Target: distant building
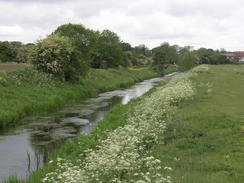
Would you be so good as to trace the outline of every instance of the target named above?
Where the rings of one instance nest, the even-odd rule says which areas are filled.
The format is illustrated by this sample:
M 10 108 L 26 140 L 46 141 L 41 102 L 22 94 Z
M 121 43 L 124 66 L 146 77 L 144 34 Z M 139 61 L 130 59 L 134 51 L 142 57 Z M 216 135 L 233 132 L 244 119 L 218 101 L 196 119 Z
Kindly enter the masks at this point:
M 244 51 L 241 51 L 237 52 L 232 52 L 222 53 L 222 55 L 226 56 L 229 60 L 234 61 L 236 61 L 244 63 Z

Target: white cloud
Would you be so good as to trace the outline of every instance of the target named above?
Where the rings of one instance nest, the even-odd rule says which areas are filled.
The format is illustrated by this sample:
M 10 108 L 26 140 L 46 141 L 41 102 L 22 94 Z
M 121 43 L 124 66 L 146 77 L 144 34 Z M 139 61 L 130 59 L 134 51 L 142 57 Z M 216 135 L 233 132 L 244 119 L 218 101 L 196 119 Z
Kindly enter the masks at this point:
M 109 29 L 117 33 L 121 39 L 134 45 L 143 43 L 152 48 L 166 41 L 170 42 L 171 44 L 190 45 L 197 47 L 225 48 L 231 50 L 244 50 L 244 39 L 241 34 L 244 30 L 243 20 L 244 2 L 240 0 L 181 0 L 125 0 L 121 1 L 109 0 L 50 0 L 38 0 L 0 0 L 0 40 L 17 40 L 25 42 L 34 41 L 49 34 L 53 31 L 60 25 L 66 23 L 80 23 L 92 29 Z

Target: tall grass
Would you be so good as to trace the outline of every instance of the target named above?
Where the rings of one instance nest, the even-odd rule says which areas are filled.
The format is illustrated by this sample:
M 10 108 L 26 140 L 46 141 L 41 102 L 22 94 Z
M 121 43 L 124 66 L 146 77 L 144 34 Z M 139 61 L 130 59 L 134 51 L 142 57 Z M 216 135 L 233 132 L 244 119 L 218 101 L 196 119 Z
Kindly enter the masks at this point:
M 31 68 L 22 69 L 22 70 L 3 72 L 0 73 L 0 128 L 17 122 L 21 118 L 25 116 L 56 110 L 64 105 L 68 102 L 73 102 L 84 98 L 96 96 L 98 93 L 120 88 L 124 88 L 129 86 L 136 82 L 153 77 L 157 76 L 157 74 L 148 68 L 146 68 L 135 70 L 125 68 L 104 70 L 100 69 L 91 69 L 87 77 L 83 79 L 80 83 L 75 85 L 67 83 L 63 83 L 56 80 L 51 76 L 43 73 L 40 73 Z

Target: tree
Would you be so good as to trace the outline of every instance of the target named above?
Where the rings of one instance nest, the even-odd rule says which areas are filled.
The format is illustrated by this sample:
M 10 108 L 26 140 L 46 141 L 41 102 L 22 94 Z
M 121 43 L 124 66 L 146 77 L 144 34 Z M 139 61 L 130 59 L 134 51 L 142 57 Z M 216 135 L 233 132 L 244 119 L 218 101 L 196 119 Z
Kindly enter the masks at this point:
M 121 43 L 123 51 L 132 51 L 133 50 L 132 46 L 128 43 L 123 42 Z
M 186 50 L 180 54 L 178 62 L 179 67 L 181 71 L 185 71 L 190 69 L 194 67 L 197 63 L 197 57 L 193 52 L 189 51 L 186 51 Z
M 171 46 L 167 43 L 165 43 L 160 46 L 155 48 L 152 50 L 153 54 L 153 66 L 158 73 L 163 74 L 164 71 L 169 65 L 176 64 L 176 63 L 178 59 L 178 54 L 176 49 L 175 46 Z
M 193 51 L 193 47 L 191 46 L 186 46 L 182 47 L 178 47 L 178 52 L 181 54 L 191 52 Z
M 126 66 L 127 64 L 126 60 L 125 59 L 125 54 L 123 51 L 122 45 L 120 40 L 117 34 L 108 30 L 105 30 L 98 34 L 98 37 L 97 42 L 93 55 L 92 67 L 97 68 L 106 68 L 122 66 Z
M 56 34 L 60 36 L 64 36 L 69 38 L 71 40 L 75 50 L 77 51 L 75 52 L 79 52 L 80 57 L 88 63 L 86 64 L 90 64 L 93 51 L 96 45 L 97 37 L 97 33 L 84 27 L 83 25 L 77 24 L 66 24 L 59 26 L 54 32 L 53 34 Z
M 53 34 L 44 39 L 37 42 L 34 50 L 32 55 L 32 59 L 33 63 L 38 70 L 48 73 L 53 75 L 61 80 L 74 82 L 78 82 L 81 76 L 85 75 L 88 69 L 87 65 L 80 55 L 81 53 L 77 51 L 71 41 L 68 37 L 60 36 Z
M 215 51 L 212 49 L 201 48 L 197 50 L 196 53 L 199 59 L 199 63 L 202 64 L 222 64 L 231 63 L 225 56 L 221 55 L 221 52 L 217 51 Z
M 30 63 L 31 61 L 31 53 L 34 47 L 34 44 L 29 44 L 31 43 L 24 45 L 23 45 L 20 47 L 16 48 L 16 53 L 17 51 L 16 58 L 16 62 L 19 63 Z
M 0 42 L 0 61 L 3 62 L 11 62 L 15 61 L 16 55 L 16 50 L 14 49 L 13 48 L 9 42 L 5 41 L 4 42 Z
M 140 54 L 146 56 L 150 56 L 151 55 L 151 51 L 145 46 L 147 45 L 141 44 L 139 45 L 134 48 L 134 52 L 137 54 Z

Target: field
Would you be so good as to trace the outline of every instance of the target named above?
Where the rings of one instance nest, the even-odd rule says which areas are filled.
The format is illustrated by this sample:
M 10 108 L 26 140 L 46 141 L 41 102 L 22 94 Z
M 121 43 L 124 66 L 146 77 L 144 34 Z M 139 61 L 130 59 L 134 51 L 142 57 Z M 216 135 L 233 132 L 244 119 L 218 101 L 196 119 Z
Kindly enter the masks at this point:
M 28 67 L 30 65 L 22 63 L 17 64 L 19 63 L 0 63 L 0 72 L 5 71 L 16 70 Z
M 154 145 L 152 154 L 163 162 L 163 164 L 172 167 L 171 177 L 173 178 L 173 182 L 182 183 L 244 183 L 244 104 L 244 65 L 225 65 L 223 66 L 210 66 L 209 73 L 202 73 L 192 80 L 197 84 L 197 93 L 193 100 L 189 100 L 181 104 L 174 119 L 168 125 L 168 129 L 164 137 L 164 145 Z

